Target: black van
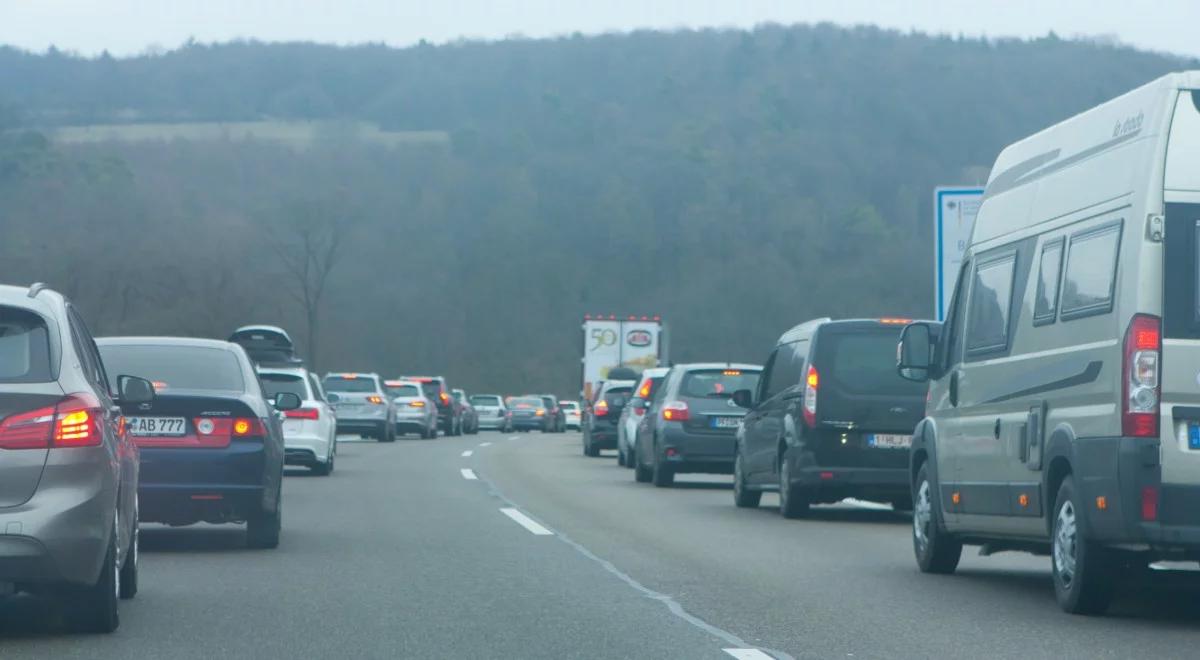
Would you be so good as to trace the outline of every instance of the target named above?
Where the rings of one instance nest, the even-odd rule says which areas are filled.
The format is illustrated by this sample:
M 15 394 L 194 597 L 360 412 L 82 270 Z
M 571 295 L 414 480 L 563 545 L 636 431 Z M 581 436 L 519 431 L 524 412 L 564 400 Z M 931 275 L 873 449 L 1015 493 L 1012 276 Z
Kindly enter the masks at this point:
M 748 410 L 738 434 L 734 470 L 734 501 L 741 508 L 757 507 L 764 491 L 780 491 L 780 513 L 789 518 L 805 516 L 811 504 L 833 503 L 849 497 L 889 503 L 898 509 L 911 510 L 908 457 L 912 431 L 924 414 L 926 388 L 901 378 L 895 370 L 895 355 L 900 333 L 907 319 L 835 320 L 824 318 L 801 324 L 783 335 L 768 360 L 757 389 L 734 392 L 734 402 Z

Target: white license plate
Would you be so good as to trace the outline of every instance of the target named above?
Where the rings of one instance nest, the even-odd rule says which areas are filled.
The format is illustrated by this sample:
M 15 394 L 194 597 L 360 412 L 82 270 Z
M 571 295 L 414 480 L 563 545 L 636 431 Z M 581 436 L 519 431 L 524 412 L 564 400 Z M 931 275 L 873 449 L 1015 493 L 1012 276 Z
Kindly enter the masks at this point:
M 872 447 L 882 448 L 903 449 L 908 449 L 911 445 L 911 435 L 889 434 L 873 434 L 868 436 L 868 445 Z
M 126 422 L 126 429 L 129 434 L 135 436 L 184 436 L 187 430 L 185 418 L 179 417 L 127 417 Z
M 741 417 L 714 417 L 710 419 L 712 428 L 737 428 L 741 420 Z

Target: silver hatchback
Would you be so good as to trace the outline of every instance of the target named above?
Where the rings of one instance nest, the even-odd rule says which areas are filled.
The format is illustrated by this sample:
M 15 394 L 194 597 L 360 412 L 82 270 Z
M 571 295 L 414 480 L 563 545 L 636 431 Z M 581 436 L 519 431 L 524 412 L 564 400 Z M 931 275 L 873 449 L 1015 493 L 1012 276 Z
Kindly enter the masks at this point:
M 0 285 L 0 531 L 0 584 L 5 590 L 60 595 L 69 615 L 63 618 L 85 632 L 110 632 L 118 628 L 117 599 L 133 597 L 137 593 L 138 448 L 126 434 L 120 405 L 140 405 L 154 400 L 153 386 L 146 380 L 123 375 L 118 378 L 120 397 L 110 392 L 104 367 L 92 338 L 76 309 L 57 293 L 38 285 L 29 288 Z

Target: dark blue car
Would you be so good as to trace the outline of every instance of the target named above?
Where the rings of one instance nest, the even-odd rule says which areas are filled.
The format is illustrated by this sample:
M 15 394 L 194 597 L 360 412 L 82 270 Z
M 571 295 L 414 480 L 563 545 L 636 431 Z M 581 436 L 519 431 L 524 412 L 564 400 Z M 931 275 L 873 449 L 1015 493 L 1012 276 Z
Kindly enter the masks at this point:
M 299 398 L 285 392 L 276 397 L 274 408 L 267 403 L 251 361 L 240 346 L 224 341 L 188 338 L 132 337 L 97 339 L 99 350 L 111 373 L 137 373 L 152 381 L 157 392 L 153 402 L 125 412 L 127 433 L 134 438 L 141 451 L 140 520 L 178 526 L 199 523 L 247 523 L 247 542 L 250 547 L 275 548 L 279 541 L 282 509 L 281 490 L 284 450 L 281 423 L 275 411 L 298 408 Z

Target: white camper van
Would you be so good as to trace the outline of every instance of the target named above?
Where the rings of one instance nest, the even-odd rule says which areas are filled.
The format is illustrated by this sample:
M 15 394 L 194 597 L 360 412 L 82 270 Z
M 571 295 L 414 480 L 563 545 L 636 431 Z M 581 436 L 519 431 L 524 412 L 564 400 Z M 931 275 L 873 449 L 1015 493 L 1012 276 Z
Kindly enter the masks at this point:
M 1021 550 L 1050 554 L 1058 603 L 1068 612 L 1099 613 L 1107 608 L 1117 575 L 1160 559 L 1200 560 L 1200 233 L 1200 70 L 1164 77 L 1007 147 L 994 164 L 945 324 L 916 323 L 905 328 L 898 353 L 902 376 L 931 383 L 925 417 L 915 430 L 910 461 L 915 507 L 912 540 L 920 569 L 947 574 L 956 568 L 963 543 L 984 545 L 984 551 Z

